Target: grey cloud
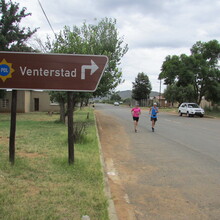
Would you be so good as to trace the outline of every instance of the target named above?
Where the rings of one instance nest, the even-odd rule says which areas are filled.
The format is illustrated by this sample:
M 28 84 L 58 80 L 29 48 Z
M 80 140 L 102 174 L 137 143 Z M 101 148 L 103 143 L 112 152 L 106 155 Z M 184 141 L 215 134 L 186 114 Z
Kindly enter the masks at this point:
M 136 22 L 143 25 L 141 35 L 144 35 L 146 42 L 140 36 L 136 37 L 137 43 L 131 41 L 134 46 L 148 46 L 153 47 L 158 44 L 162 46 L 166 45 L 175 47 L 179 45 L 182 46 L 183 44 L 188 46 L 188 42 L 196 38 L 196 29 L 205 30 L 209 30 L 206 34 L 217 36 L 220 29 L 218 25 L 220 21 L 217 15 L 219 14 L 219 5 L 218 1 L 214 1 L 210 4 L 209 0 L 149 0 L 145 1 L 141 0 L 104 0 L 98 0 L 94 1 L 90 0 L 72 1 L 63 1 L 59 0 L 52 4 L 50 0 L 43 2 L 53 25 L 58 28 L 62 29 L 64 25 L 72 26 L 73 25 L 81 25 L 83 21 L 93 22 L 95 18 L 112 17 L 117 19 L 119 29 L 126 29 L 125 25 L 130 26 L 135 31 Z M 156 22 L 156 24 L 145 23 L 146 18 L 151 18 L 152 22 Z M 123 34 L 126 39 L 126 34 L 134 36 L 134 33 L 128 33 L 124 32 Z M 154 28 L 151 27 L 152 30 L 148 31 L 150 26 L 158 25 L 159 22 L 159 26 Z M 216 22 L 216 29 L 212 29 L 211 26 Z M 136 14 L 140 15 L 136 19 L 131 17 Z

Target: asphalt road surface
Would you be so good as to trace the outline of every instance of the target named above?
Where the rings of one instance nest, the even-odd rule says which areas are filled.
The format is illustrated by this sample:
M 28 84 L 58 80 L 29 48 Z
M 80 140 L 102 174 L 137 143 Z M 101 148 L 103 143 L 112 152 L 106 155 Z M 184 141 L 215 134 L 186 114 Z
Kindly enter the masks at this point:
M 151 122 L 147 111 L 143 111 L 140 118 L 137 133 L 134 132 L 132 117 L 129 108 L 118 106 L 99 104 L 96 107 L 96 115 L 99 131 L 105 164 L 105 171 L 108 178 L 113 200 L 115 205 L 117 214 L 119 219 L 124 220 L 134 219 L 143 220 L 153 219 L 157 220 L 177 220 L 181 219 L 186 220 L 220 220 L 220 119 L 192 117 L 179 117 L 178 115 L 166 113 L 159 113 L 158 120 L 155 128 L 155 132 L 151 132 Z

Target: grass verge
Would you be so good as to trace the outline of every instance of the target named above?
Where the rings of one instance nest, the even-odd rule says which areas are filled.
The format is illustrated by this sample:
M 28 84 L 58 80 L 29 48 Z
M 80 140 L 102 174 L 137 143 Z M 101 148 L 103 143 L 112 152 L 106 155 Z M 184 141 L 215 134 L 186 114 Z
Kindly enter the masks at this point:
M 49 220 L 60 219 L 66 220 L 73 219 L 79 220 L 84 215 L 88 215 L 92 219 L 103 220 L 108 219 L 108 211 L 107 213 L 108 202 L 103 190 L 104 186 L 99 154 L 99 150 L 94 118 L 92 110 L 87 109 L 75 112 L 75 120 L 80 121 L 87 120 L 89 124 L 86 134 L 80 143 L 75 145 L 75 161 L 74 165 L 68 165 L 67 127 L 64 125 L 56 122 L 59 116 L 57 115 L 50 116 L 44 113 L 39 113 L 17 114 L 16 151 L 15 165 L 11 166 L 8 159 L 8 150 L 10 114 L 0 114 L 0 215 L 0 219 L 15 220 L 25 219 L 26 220 L 45 219 Z M 90 115 L 90 119 L 86 119 L 88 111 Z

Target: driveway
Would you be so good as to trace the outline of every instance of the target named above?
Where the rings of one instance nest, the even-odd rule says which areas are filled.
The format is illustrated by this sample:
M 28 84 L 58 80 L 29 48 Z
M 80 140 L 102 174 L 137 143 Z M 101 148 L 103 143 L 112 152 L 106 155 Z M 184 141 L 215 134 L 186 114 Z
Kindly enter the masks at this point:
M 220 120 L 204 118 L 195 118 L 180 117 L 176 115 L 164 113 L 160 113 L 155 132 L 151 132 L 150 120 L 147 112 L 142 112 L 139 124 L 138 133 L 134 133 L 130 110 L 131 109 L 118 106 L 100 104 L 96 106 L 96 116 L 104 160 L 105 166 L 105 173 L 108 177 L 112 198 L 114 202 L 117 214 L 120 220 L 131 220 L 135 219 L 142 220 L 173 220 L 184 219 L 182 220 L 220 219 Z

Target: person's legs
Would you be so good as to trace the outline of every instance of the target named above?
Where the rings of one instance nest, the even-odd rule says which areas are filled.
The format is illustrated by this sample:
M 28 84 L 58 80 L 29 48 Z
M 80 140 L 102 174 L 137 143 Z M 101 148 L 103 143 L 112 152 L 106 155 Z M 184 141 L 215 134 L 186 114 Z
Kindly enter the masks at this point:
M 135 132 L 137 132 L 138 120 L 138 118 L 135 118 L 134 121 L 134 128 Z
M 134 120 L 134 129 L 136 132 L 136 120 Z
M 154 133 L 154 120 L 152 118 L 152 130 Z
M 137 128 L 138 122 L 136 119 L 135 124 L 135 132 L 137 132 Z
M 152 124 L 152 132 L 154 132 L 154 128 L 156 120 L 154 119 L 156 118 L 151 118 Z

